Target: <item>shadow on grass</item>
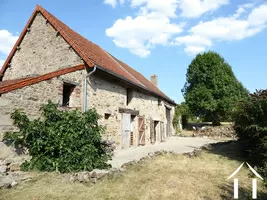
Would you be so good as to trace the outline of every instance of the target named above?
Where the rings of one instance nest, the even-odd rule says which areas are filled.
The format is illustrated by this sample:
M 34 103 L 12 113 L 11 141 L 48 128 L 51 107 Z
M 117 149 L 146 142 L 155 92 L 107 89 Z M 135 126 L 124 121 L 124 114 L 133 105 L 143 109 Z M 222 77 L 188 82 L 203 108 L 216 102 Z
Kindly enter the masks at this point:
M 211 153 L 225 157 L 231 160 L 235 160 L 241 162 L 246 162 L 245 149 L 246 149 L 245 143 L 243 143 L 239 141 L 230 141 L 226 142 L 221 142 L 213 144 L 211 144 L 203 148 L 205 150 L 210 153 Z M 222 189 L 221 199 L 230 200 L 234 199 L 233 196 L 233 184 L 224 184 L 220 186 L 221 191 Z M 239 197 L 238 199 L 244 200 L 248 200 L 252 199 L 252 191 L 243 187 L 240 184 L 239 189 Z M 267 200 L 267 196 L 266 192 L 260 191 L 258 189 L 257 194 L 257 200 Z
M 227 159 L 235 160 L 243 162 L 247 161 L 246 160 L 244 144 L 238 141 L 228 141 L 226 142 L 220 142 L 206 146 L 203 149 L 210 153 L 211 153 L 223 156 L 229 158 Z
M 232 200 L 234 196 L 233 189 L 233 185 L 229 184 L 225 184 L 221 186 L 220 185 L 220 189 L 224 192 L 220 195 L 221 197 L 221 199 L 228 200 Z M 247 189 L 240 186 L 239 186 L 238 190 L 238 194 L 239 200 L 248 200 L 252 199 L 252 191 Z M 267 198 L 267 194 L 261 191 L 257 191 L 257 200 L 266 200 Z

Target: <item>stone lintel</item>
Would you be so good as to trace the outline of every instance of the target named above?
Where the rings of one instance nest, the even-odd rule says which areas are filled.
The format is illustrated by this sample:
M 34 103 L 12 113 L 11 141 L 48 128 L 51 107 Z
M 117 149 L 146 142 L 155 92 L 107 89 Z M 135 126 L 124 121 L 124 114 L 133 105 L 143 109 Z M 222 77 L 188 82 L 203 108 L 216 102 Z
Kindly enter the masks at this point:
M 123 108 L 119 108 L 119 113 L 126 113 L 137 116 L 138 114 L 139 116 L 139 112 L 140 111 L 131 109 Z
M 64 78 L 58 77 L 58 79 L 66 83 L 68 83 L 72 85 L 79 86 L 81 85 L 78 83 Z

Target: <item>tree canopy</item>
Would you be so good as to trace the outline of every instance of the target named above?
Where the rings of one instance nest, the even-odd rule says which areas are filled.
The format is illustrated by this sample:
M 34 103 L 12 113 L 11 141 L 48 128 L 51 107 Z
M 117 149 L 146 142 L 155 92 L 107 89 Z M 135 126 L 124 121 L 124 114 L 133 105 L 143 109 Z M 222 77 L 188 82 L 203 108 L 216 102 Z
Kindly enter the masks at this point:
M 206 120 L 218 123 L 223 120 L 230 120 L 231 114 L 235 107 L 235 105 L 239 100 L 248 96 L 248 91 L 243 86 L 237 79 L 234 74 L 231 67 L 219 54 L 210 51 L 202 54 L 198 54 L 193 60 L 189 66 L 187 70 L 186 78 L 186 82 L 182 91 L 185 98 L 186 103 L 189 107 L 191 111 L 194 115 L 202 117 Z

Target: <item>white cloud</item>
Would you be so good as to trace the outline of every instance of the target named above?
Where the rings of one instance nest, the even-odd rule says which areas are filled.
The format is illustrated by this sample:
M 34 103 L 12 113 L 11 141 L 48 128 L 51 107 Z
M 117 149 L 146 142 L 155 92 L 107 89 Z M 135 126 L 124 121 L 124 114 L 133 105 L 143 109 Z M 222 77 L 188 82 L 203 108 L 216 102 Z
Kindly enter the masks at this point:
M 133 53 L 141 57 L 145 57 L 151 54 L 151 50 L 158 45 L 173 45 L 184 46 L 184 51 L 188 54 L 196 54 L 204 51 L 216 43 L 216 42 L 241 40 L 255 35 L 263 30 L 267 25 L 267 4 L 253 1 L 250 3 L 239 5 L 234 13 L 224 17 L 212 18 L 206 21 L 200 21 L 195 25 L 189 28 L 184 36 L 176 36 L 180 33 L 191 23 L 183 20 L 187 18 L 196 18 L 206 13 L 210 13 L 215 11 L 222 6 L 229 4 L 230 0 L 128 0 L 131 8 L 137 10 L 134 16 L 129 16 L 116 20 L 112 27 L 108 28 L 105 32 L 107 36 L 112 38 L 116 46 L 128 49 Z M 113 7 L 126 2 L 125 0 L 105 0 L 113 3 Z
M 13 35 L 13 34 L 6 30 L 0 30 L 0 53 L 3 53 L 4 55 L 8 55 L 18 38 L 18 36 Z
M 104 3 L 110 5 L 114 8 L 117 6 L 117 0 L 104 0 Z
M 190 32 L 194 35 L 199 35 L 211 39 L 215 39 L 231 41 L 232 40 L 240 40 L 254 35 L 260 31 L 266 26 L 267 22 L 267 3 L 253 9 L 251 13 L 247 17 L 246 19 L 237 19 L 233 17 L 225 17 L 217 18 L 207 22 L 202 22 L 195 26 L 191 28 Z
M 234 13 L 233 17 L 238 18 L 239 17 L 243 14 L 247 12 L 247 9 L 251 8 L 255 5 L 251 3 L 249 4 L 247 4 L 239 5 L 237 10 L 235 14 Z
M 190 18 L 193 18 L 198 17 L 207 12 L 211 12 L 217 10 L 220 6 L 225 5 L 229 3 L 229 0 L 180 0 L 179 8 L 182 10 L 182 16 Z
M 212 44 L 212 42 L 208 39 L 199 35 L 186 35 L 188 36 L 178 37 L 176 38 L 175 41 L 177 45 L 181 44 L 198 45 L 211 46 Z
M 201 22 L 195 26 L 190 28 L 189 35 L 184 36 L 176 38 L 175 43 L 177 45 L 185 45 L 185 52 L 191 54 L 195 54 L 199 50 L 200 52 L 204 50 L 215 42 L 218 41 L 230 41 L 241 40 L 253 36 L 258 33 L 262 31 L 267 25 L 267 4 L 263 4 L 253 9 L 245 18 L 240 19 L 238 14 L 243 14 L 244 12 L 240 12 L 239 8 L 233 16 L 216 18 L 210 21 Z
M 196 55 L 197 54 L 205 51 L 205 47 L 198 46 L 194 46 L 192 45 L 187 47 L 183 50 L 189 55 Z
M 264 4 L 256 8 L 252 11 L 248 17 L 248 23 L 252 26 L 256 27 L 257 26 L 261 26 L 259 27 L 265 28 L 266 23 L 267 19 L 267 4 Z
M 124 4 L 124 0 L 104 0 L 104 3 L 108 5 L 110 5 L 114 8 L 118 5 L 118 1 L 122 6 Z
M 149 14 L 156 16 L 154 17 L 159 17 L 163 16 L 168 17 L 176 17 L 176 10 L 178 7 L 178 5 L 179 1 L 177 0 L 130 0 L 131 2 L 131 6 L 134 7 L 138 7 L 142 6 L 141 9 L 141 10 L 145 10 L 148 12 L 152 12 Z
M 136 17 L 127 16 L 125 19 L 119 19 L 114 23 L 112 27 L 106 30 L 106 35 L 113 38 L 113 42 L 120 47 L 129 49 L 132 53 L 137 55 L 141 57 L 146 57 L 151 53 L 151 49 L 157 45 L 167 45 L 172 36 L 178 33 L 182 32 L 182 23 L 181 25 L 169 22 L 171 18 L 176 17 L 175 13 L 177 1 L 175 0 L 131 0 L 131 6 L 140 8 Z

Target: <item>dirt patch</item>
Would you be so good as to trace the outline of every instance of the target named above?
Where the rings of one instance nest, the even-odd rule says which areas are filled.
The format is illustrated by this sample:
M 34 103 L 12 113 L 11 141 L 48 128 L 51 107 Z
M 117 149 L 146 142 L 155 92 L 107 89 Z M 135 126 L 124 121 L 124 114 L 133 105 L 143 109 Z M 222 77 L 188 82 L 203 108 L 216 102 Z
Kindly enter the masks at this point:
M 188 137 L 205 137 L 222 139 L 225 138 L 232 139 L 230 140 L 236 139 L 236 134 L 234 129 L 233 126 L 229 125 L 224 125 L 220 126 L 205 126 L 196 130 L 190 131 L 184 130 L 181 135 L 181 136 Z
M 236 136 L 235 131 L 233 127 L 234 126 L 208 126 L 204 128 L 204 129 L 197 132 L 197 135 L 201 136 L 216 137 L 224 137 L 235 138 Z

